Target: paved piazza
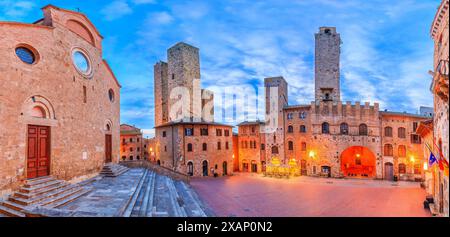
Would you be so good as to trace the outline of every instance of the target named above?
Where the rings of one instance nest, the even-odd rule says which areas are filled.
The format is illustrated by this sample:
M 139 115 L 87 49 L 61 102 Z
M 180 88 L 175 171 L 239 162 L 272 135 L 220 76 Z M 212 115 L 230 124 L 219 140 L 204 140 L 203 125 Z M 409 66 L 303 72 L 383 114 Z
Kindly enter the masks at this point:
M 214 212 L 218 216 L 243 216 L 247 217 L 260 216 L 267 216 L 336 217 L 342 216 L 357 217 L 426 217 L 431 215 L 428 211 L 424 210 L 422 205 L 426 191 L 420 188 L 419 183 L 409 182 L 396 182 L 373 180 L 347 179 L 334 179 L 307 177 L 303 176 L 289 179 L 270 178 L 255 174 L 239 173 L 233 176 L 225 178 L 199 178 L 191 180 L 191 184 L 199 195 Z

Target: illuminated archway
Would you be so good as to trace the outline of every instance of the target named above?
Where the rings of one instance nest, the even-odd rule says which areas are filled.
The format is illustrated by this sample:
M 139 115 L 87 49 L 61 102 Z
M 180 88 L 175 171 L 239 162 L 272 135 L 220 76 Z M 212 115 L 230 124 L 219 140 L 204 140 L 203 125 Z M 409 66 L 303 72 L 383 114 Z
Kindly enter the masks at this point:
M 349 177 L 354 177 L 371 178 L 376 176 L 376 158 L 373 152 L 367 148 L 362 146 L 353 146 L 344 150 L 341 155 L 341 169 L 344 176 Z

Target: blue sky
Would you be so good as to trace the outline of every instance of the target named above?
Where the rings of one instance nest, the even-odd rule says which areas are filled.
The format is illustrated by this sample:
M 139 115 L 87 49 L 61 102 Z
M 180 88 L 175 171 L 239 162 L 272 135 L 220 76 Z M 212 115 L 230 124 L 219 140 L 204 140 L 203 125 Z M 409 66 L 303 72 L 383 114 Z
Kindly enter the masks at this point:
M 254 86 L 261 86 L 264 77 L 283 75 L 289 84 L 289 104 L 309 103 L 313 99 L 314 79 L 314 34 L 320 26 L 336 26 L 343 42 L 341 60 L 341 96 L 343 101 L 362 101 L 379 102 L 381 109 L 416 112 L 420 105 L 432 106 L 432 97 L 429 91 L 430 77 L 427 71 L 432 69 L 433 43 L 429 34 L 430 26 L 440 0 L 378 0 L 368 1 L 296 0 L 282 1 L 278 0 L 258 1 L 233 0 L 229 1 L 125 0 L 70 1 L 66 0 L 52 1 L 0 0 L 0 20 L 32 22 L 42 17 L 40 7 L 50 4 L 73 10 L 79 9 L 91 19 L 103 36 L 104 58 L 108 60 L 122 86 L 121 97 L 121 122 L 135 125 L 143 129 L 147 135 L 151 135 L 154 124 L 153 103 L 153 64 L 159 60 L 166 60 L 166 50 L 176 42 L 183 41 L 200 48 L 202 87 L 248 84 Z

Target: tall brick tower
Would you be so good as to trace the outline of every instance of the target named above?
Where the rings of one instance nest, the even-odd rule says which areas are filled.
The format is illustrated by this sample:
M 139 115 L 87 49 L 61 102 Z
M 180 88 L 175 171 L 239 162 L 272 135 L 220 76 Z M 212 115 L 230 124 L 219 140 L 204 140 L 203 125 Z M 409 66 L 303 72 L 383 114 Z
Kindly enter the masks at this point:
M 201 96 L 200 98 L 201 91 L 199 83 L 200 77 L 200 72 L 199 49 L 195 47 L 182 42 L 181 42 L 168 49 L 167 53 L 168 57 L 168 95 L 169 97 L 173 88 L 180 87 L 188 88 L 190 101 L 188 108 L 188 116 L 191 118 L 197 119 L 201 118 L 201 112 L 199 116 L 194 116 L 194 108 L 201 108 Z M 178 99 L 169 99 L 168 98 L 169 120 L 170 121 L 176 120 L 170 116 L 171 107 L 176 103 Z M 194 101 L 194 94 L 197 95 Z M 196 82 L 195 79 L 199 79 Z
M 283 109 L 288 103 L 288 96 L 287 83 L 283 77 L 273 77 L 269 78 L 265 78 L 264 83 L 265 83 L 266 117 L 269 120 L 265 127 L 266 141 L 267 146 L 266 151 L 266 157 L 268 157 L 270 162 L 270 158 L 276 157 L 282 160 L 285 158 L 284 153 L 284 118 Z
M 336 27 L 320 27 L 319 32 L 315 34 L 315 101 L 340 101 L 340 47 L 341 43 L 340 34 L 336 32 Z

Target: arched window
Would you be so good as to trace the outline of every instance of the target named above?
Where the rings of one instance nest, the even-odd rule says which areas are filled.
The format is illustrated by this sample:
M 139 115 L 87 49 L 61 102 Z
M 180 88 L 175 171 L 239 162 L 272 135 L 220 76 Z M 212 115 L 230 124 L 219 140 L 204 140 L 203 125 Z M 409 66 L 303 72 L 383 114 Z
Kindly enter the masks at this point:
M 399 174 L 405 174 L 406 172 L 406 165 L 404 163 L 400 163 L 398 166 L 398 170 Z
M 384 133 L 385 137 L 392 137 L 392 127 L 385 127 L 384 129 Z
M 384 156 L 393 156 L 393 146 L 390 144 L 385 144 L 384 147 Z
M 293 146 L 294 146 L 292 141 L 288 141 L 288 150 L 292 150 L 291 151 L 293 150 Z
M 301 125 L 300 128 L 300 133 L 306 133 L 306 126 L 305 125 Z
M 302 151 L 306 151 L 307 145 L 306 147 L 306 142 L 302 142 L 301 145 L 301 149 Z
M 398 148 L 398 156 L 401 157 L 406 157 L 406 149 L 405 145 L 399 145 Z
M 290 125 L 288 127 L 288 133 L 293 133 L 293 127 L 294 126 Z
M 359 127 L 359 135 L 363 136 L 367 136 L 368 134 L 368 129 L 366 124 L 360 124 Z
M 207 151 L 207 143 L 203 143 L 202 145 L 202 149 L 203 151 Z
M 271 150 L 272 152 L 272 154 L 278 154 L 278 147 L 276 146 L 272 146 Z
M 323 122 L 325 123 L 322 123 L 322 133 L 325 134 L 329 134 L 330 132 L 329 128 L 329 124 L 327 122 Z
M 190 163 L 189 161 L 187 165 L 188 167 L 188 172 L 187 172 L 189 176 L 193 176 L 194 168 L 193 169 L 193 164 L 190 160 Z
M 187 150 L 188 152 L 192 152 L 193 151 L 193 147 L 191 143 L 188 143 L 187 146 Z
M 348 125 L 347 123 L 341 123 L 340 126 L 340 133 L 343 135 L 348 135 L 349 132 Z
M 398 130 L 398 137 L 401 138 L 406 138 L 406 129 L 402 127 L 399 127 Z

